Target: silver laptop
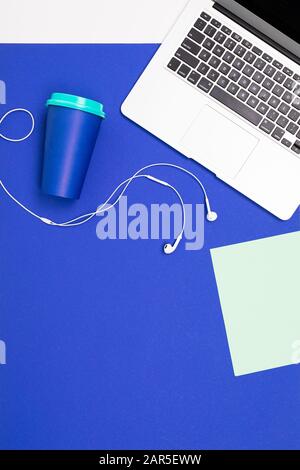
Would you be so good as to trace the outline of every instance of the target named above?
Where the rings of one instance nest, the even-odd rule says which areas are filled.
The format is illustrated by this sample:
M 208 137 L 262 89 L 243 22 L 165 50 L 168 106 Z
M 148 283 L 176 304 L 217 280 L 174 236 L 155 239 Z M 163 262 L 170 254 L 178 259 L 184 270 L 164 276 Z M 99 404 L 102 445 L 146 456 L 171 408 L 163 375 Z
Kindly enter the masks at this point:
M 279 218 L 285 220 L 291 217 L 300 203 L 300 45 L 299 10 L 298 1 L 224 0 L 191 0 L 122 105 L 122 113 L 186 156 L 193 159 L 213 172 L 218 177 Z

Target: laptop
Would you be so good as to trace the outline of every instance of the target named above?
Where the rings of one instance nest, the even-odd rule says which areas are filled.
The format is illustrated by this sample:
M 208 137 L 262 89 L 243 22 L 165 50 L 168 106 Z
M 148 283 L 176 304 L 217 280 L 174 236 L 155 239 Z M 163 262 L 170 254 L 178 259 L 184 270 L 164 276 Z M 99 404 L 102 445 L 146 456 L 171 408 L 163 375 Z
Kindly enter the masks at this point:
M 300 203 L 300 35 L 299 20 L 300 8 L 296 0 L 263 1 L 259 0 L 190 0 L 170 32 L 122 105 L 121 110 L 123 114 L 165 142 L 185 156 L 194 160 L 210 170 L 219 178 L 280 219 L 287 220 L 293 215 Z

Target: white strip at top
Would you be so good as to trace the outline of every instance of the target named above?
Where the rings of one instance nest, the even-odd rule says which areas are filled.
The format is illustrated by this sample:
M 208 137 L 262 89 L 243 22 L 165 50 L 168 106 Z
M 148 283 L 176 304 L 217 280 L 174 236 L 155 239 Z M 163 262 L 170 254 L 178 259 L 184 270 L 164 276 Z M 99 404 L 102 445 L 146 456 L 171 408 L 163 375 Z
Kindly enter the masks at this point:
M 0 32 L 0 43 L 161 43 L 163 39 L 187 3 L 187 0 L 46 0 L 2 0 L 0 8 L 1 25 Z

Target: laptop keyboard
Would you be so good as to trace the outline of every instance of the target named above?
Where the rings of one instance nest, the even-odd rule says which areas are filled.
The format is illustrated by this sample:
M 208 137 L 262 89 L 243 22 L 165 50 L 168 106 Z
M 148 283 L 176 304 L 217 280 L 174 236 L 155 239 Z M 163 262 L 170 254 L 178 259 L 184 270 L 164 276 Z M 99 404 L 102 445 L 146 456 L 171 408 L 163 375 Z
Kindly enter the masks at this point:
M 176 52 L 167 65 L 169 69 L 203 92 L 207 94 L 257 127 L 264 133 L 269 135 L 284 146 L 291 149 L 294 153 L 300 155 L 300 76 L 233 31 L 203 11 Z

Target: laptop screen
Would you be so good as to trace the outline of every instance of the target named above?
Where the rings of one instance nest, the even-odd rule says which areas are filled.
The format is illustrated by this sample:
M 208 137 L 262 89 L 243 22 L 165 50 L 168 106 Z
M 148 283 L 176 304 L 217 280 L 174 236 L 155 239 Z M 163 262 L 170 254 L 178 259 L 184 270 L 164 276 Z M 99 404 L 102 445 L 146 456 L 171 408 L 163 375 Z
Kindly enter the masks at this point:
M 300 58 L 300 0 L 221 0 L 215 0 L 219 3 L 242 19 L 273 40 L 293 54 Z
M 291 0 L 276 0 L 271 2 L 266 0 L 237 0 L 239 4 L 240 4 L 267 22 L 286 35 L 292 38 L 292 39 L 300 44 L 300 38 L 299 15 L 300 11 L 299 4 L 299 0 L 295 1 Z

